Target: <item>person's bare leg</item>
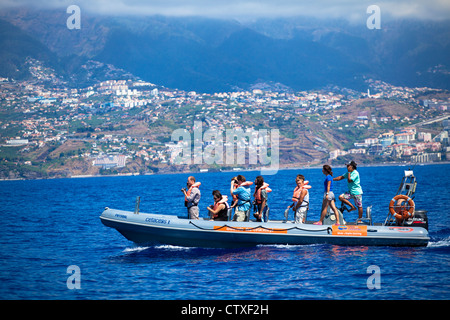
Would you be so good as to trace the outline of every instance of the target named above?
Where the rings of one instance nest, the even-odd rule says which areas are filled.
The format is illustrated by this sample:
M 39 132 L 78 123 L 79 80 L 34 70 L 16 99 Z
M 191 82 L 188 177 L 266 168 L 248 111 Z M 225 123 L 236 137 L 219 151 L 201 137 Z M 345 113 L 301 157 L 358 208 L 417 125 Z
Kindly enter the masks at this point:
M 339 200 L 344 203 L 351 207 L 351 210 L 350 208 L 349 212 L 352 211 L 356 210 L 356 207 L 352 204 L 346 199 L 343 196 L 343 194 L 339 196 Z
M 335 214 L 336 218 L 336 223 L 339 224 L 343 224 L 343 222 L 340 222 L 339 214 L 338 210 L 335 205 L 335 201 L 333 199 L 331 202 L 330 200 L 330 205 L 332 209 Z

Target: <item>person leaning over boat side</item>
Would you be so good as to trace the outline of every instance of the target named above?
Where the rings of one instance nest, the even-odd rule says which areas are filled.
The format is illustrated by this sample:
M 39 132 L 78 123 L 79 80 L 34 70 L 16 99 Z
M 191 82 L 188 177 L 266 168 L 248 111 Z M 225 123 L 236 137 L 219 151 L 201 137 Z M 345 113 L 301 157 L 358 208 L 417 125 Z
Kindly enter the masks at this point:
M 222 196 L 222 195 L 219 190 L 214 190 L 212 193 L 214 201 L 214 205 L 207 207 L 211 215 L 211 220 L 218 221 L 227 221 L 228 219 L 228 210 L 229 206 L 227 202 L 228 198 L 226 195 Z
M 267 199 L 268 201 L 268 192 L 270 192 L 270 188 L 268 188 L 268 184 L 264 182 L 264 178 L 261 176 L 257 176 L 255 180 L 255 183 L 254 202 L 256 206 L 256 211 L 253 216 L 257 219 L 257 222 L 262 222 L 263 214 L 264 213 L 268 210 Z
M 359 172 L 355 169 L 357 169 L 357 164 L 353 161 L 346 164 L 348 172 L 341 176 L 337 177 L 332 180 L 339 181 L 347 178 L 348 186 L 348 192 L 344 193 L 339 196 L 339 200 L 344 203 L 351 207 L 350 211 L 356 210 L 355 206 L 354 206 L 348 201 L 353 197 L 355 204 L 358 209 L 359 218 L 362 218 L 363 212 L 362 200 L 362 196 L 363 192 L 360 183 L 360 177 Z
M 199 187 L 201 183 L 200 182 L 196 182 L 195 178 L 193 176 L 189 176 L 187 181 L 187 185 L 188 191 L 184 188 L 181 189 L 185 196 L 185 206 L 187 207 L 188 213 L 188 218 L 191 219 L 199 219 L 199 212 L 198 205 L 201 197 L 201 193 L 199 189 Z
M 296 186 L 292 200 L 293 201 L 292 205 L 288 206 L 287 209 L 291 208 L 295 213 L 295 223 L 305 223 L 306 221 L 307 212 L 309 208 L 309 193 L 306 186 L 305 177 L 299 173 L 296 178 Z
M 250 182 L 246 182 L 245 176 L 238 175 L 235 180 L 231 181 L 230 192 L 232 195 L 236 195 L 238 197 L 238 201 L 233 219 L 233 221 L 239 221 L 241 222 L 246 220 L 247 212 L 249 212 L 251 205 L 250 201 L 251 199 L 251 192 L 249 186 L 254 183 Z
M 324 183 L 324 194 L 323 198 L 321 216 L 319 221 L 313 224 L 321 225 L 326 214 L 329 206 L 331 207 L 336 217 L 336 224 L 338 225 L 340 224 L 339 219 L 339 214 L 335 204 L 335 196 L 333 192 L 333 177 L 332 168 L 328 165 L 323 165 L 322 173 L 326 176 Z

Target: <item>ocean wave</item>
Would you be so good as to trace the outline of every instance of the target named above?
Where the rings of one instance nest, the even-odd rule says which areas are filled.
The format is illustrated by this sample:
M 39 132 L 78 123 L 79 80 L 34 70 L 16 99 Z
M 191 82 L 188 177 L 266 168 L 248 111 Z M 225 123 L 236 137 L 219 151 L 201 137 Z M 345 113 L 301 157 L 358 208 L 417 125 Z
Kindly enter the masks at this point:
M 303 244 L 299 245 L 285 244 L 260 244 L 255 247 L 260 248 L 268 248 L 281 249 L 290 251 L 294 251 L 300 249 L 304 249 L 314 247 L 322 247 L 325 245 L 323 244 Z
M 123 251 L 125 253 L 131 253 L 140 252 L 149 249 L 164 250 L 181 251 L 185 251 L 193 249 L 194 248 L 188 247 L 177 246 L 171 245 L 158 245 L 154 246 L 138 246 L 125 248 Z
M 427 247 L 435 248 L 440 247 L 449 247 L 450 245 L 450 236 L 449 236 L 445 238 L 440 240 L 435 241 L 431 241 L 429 242 Z
M 138 252 L 149 249 L 151 247 L 144 247 L 138 246 L 136 247 L 126 248 L 122 251 L 126 253 Z
M 188 251 L 194 249 L 193 247 L 186 247 L 171 245 L 159 245 L 154 247 L 156 249 L 170 250 L 177 251 Z

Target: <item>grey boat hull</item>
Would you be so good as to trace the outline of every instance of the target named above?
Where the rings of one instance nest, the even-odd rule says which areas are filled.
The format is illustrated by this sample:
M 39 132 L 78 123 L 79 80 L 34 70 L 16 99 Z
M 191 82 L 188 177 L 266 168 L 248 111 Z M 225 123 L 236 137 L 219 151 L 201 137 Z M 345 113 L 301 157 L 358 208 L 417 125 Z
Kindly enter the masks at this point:
M 120 232 L 125 238 L 138 244 L 163 244 L 192 247 L 209 247 L 218 248 L 255 246 L 260 244 L 273 245 L 279 244 L 287 245 L 329 244 L 342 245 L 373 246 L 426 246 L 429 241 L 428 231 L 423 227 L 372 226 L 362 225 L 331 226 L 306 224 L 295 224 L 291 222 L 244 222 L 224 221 L 190 220 L 176 216 L 142 213 L 136 214 L 132 212 L 106 208 L 100 217 L 101 221 L 105 226 L 113 228 Z

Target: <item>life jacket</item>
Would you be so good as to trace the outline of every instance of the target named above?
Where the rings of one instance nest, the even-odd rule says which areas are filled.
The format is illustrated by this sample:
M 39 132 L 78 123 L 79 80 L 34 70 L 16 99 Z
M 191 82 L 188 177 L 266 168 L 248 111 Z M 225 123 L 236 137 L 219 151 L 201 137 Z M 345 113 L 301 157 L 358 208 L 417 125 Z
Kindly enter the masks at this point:
M 189 196 L 190 195 L 193 188 L 199 188 L 199 187 L 201 184 L 201 182 L 197 182 L 192 185 L 190 187 L 186 192 L 187 196 Z M 185 195 L 185 202 L 187 202 L 187 198 Z
M 214 219 L 221 218 L 226 219 L 227 215 L 228 217 L 228 212 L 229 206 L 227 202 L 228 201 L 228 197 L 226 195 L 222 195 L 222 199 L 217 202 L 214 203 L 213 210 L 216 211 L 220 204 L 225 204 L 225 208 L 215 214 Z
M 239 186 L 247 187 L 245 186 L 249 186 L 253 184 L 254 183 L 250 181 L 246 181 L 244 182 Z M 233 202 L 237 200 L 238 200 L 238 196 L 233 194 L 232 195 Z M 234 185 L 236 189 L 237 185 L 237 184 L 235 183 Z
M 227 204 L 228 198 L 226 195 L 222 195 L 222 199 L 217 202 L 214 203 L 213 210 L 215 211 L 217 209 L 219 205 L 225 203 L 225 207 L 227 208 L 228 202 Z
M 273 192 L 271 191 L 273 190 L 269 188 L 269 184 L 265 183 L 263 183 L 263 185 L 259 188 L 258 189 L 255 185 L 255 189 L 254 196 L 256 204 L 258 204 L 258 205 L 262 203 L 261 190 L 261 189 L 265 189 L 267 193 Z
M 301 187 L 296 186 L 293 193 L 292 201 L 295 202 L 299 201 L 301 195 L 301 191 L 306 189 L 311 189 L 311 187 L 312 186 L 308 185 L 309 181 L 305 181 L 303 186 Z

